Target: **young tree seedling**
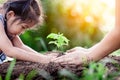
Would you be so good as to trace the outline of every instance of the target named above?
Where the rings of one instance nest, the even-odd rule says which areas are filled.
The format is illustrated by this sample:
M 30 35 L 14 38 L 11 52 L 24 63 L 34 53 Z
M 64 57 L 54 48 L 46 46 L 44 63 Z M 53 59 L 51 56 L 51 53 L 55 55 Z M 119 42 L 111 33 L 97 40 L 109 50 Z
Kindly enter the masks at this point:
M 61 51 L 62 49 L 63 51 L 63 46 L 66 46 L 64 45 L 68 46 L 69 40 L 64 36 L 62 35 L 64 34 L 57 33 L 59 34 L 53 33 L 51 33 L 46 37 L 51 39 L 53 40 L 49 42 L 49 44 L 53 44 L 57 46 L 57 49 Z

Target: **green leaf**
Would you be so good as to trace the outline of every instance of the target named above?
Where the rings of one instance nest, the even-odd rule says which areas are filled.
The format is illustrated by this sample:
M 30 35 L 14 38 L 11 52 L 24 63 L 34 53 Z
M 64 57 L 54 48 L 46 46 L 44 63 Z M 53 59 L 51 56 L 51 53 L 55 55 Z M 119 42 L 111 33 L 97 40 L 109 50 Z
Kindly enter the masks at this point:
M 11 75 L 16 62 L 16 59 L 14 59 L 11 63 L 7 71 L 7 73 L 5 79 L 6 80 L 11 80 L 10 77 L 11 79 Z
M 39 72 L 35 70 L 31 70 L 33 71 L 30 71 L 26 77 L 26 79 L 24 80 L 33 80 L 33 79 L 38 73 Z
M 48 35 L 47 38 L 56 39 L 58 39 L 58 35 L 54 33 L 52 33 Z
M 22 74 L 21 73 L 18 79 L 19 80 L 24 80 L 25 76 Z
M 49 44 L 54 44 L 59 48 L 60 48 L 65 45 L 68 45 L 69 40 L 64 36 L 62 35 L 64 34 L 57 33 L 59 34 L 52 33 L 48 35 L 47 38 L 50 38 L 54 40 L 52 41 L 50 41 Z
M 0 74 L 0 80 L 2 80 L 2 76 Z

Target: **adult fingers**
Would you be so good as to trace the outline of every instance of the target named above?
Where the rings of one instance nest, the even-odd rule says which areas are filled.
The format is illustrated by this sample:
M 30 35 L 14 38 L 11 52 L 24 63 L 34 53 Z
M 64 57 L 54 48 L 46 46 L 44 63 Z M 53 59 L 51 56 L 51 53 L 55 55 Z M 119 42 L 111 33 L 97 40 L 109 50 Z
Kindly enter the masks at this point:
M 77 49 L 75 48 L 68 50 L 65 52 L 69 53 L 73 52 Z
M 58 63 L 67 63 L 72 60 L 71 59 L 71 58 L 66 56 L 63 56 L 59 57 L 51 61 Z

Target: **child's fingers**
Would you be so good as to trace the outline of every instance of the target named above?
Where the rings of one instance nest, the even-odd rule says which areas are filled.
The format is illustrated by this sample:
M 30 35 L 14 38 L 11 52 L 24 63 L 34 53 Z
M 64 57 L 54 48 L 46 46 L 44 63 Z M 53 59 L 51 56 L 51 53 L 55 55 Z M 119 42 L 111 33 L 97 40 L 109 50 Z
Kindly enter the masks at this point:
M 64 56 L 57 58 L 53 60 L 52 61 L 56 63 L 66 64 L 70 64 L 68 63 L 72 61 L 72 59 L 71 58 Z

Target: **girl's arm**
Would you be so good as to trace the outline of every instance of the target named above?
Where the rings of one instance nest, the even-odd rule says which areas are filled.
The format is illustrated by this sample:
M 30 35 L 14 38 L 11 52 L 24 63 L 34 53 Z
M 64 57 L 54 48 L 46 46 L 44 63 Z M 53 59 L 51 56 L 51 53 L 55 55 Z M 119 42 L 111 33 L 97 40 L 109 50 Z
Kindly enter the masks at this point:
M 37 52 L 23 43 L 19 36 L 16 36 L 12 41 L 12 42 L 14 46 L 22 49 L 29 52 L 37 53 L 39 52 Z
M 30 52 L 19 48 L 18 47 L 14 47 L 11 42 L 8 38 L 5 33 L 4 28 L 2 24 L 2 22 L 0 22 L 0 48 L 7 56 L 22 60 L 36 62 L 44 63 L 48 63 L 51 58 L 48 57 L 44 55 L 37 53 L 35 54 L 34 52 Z

